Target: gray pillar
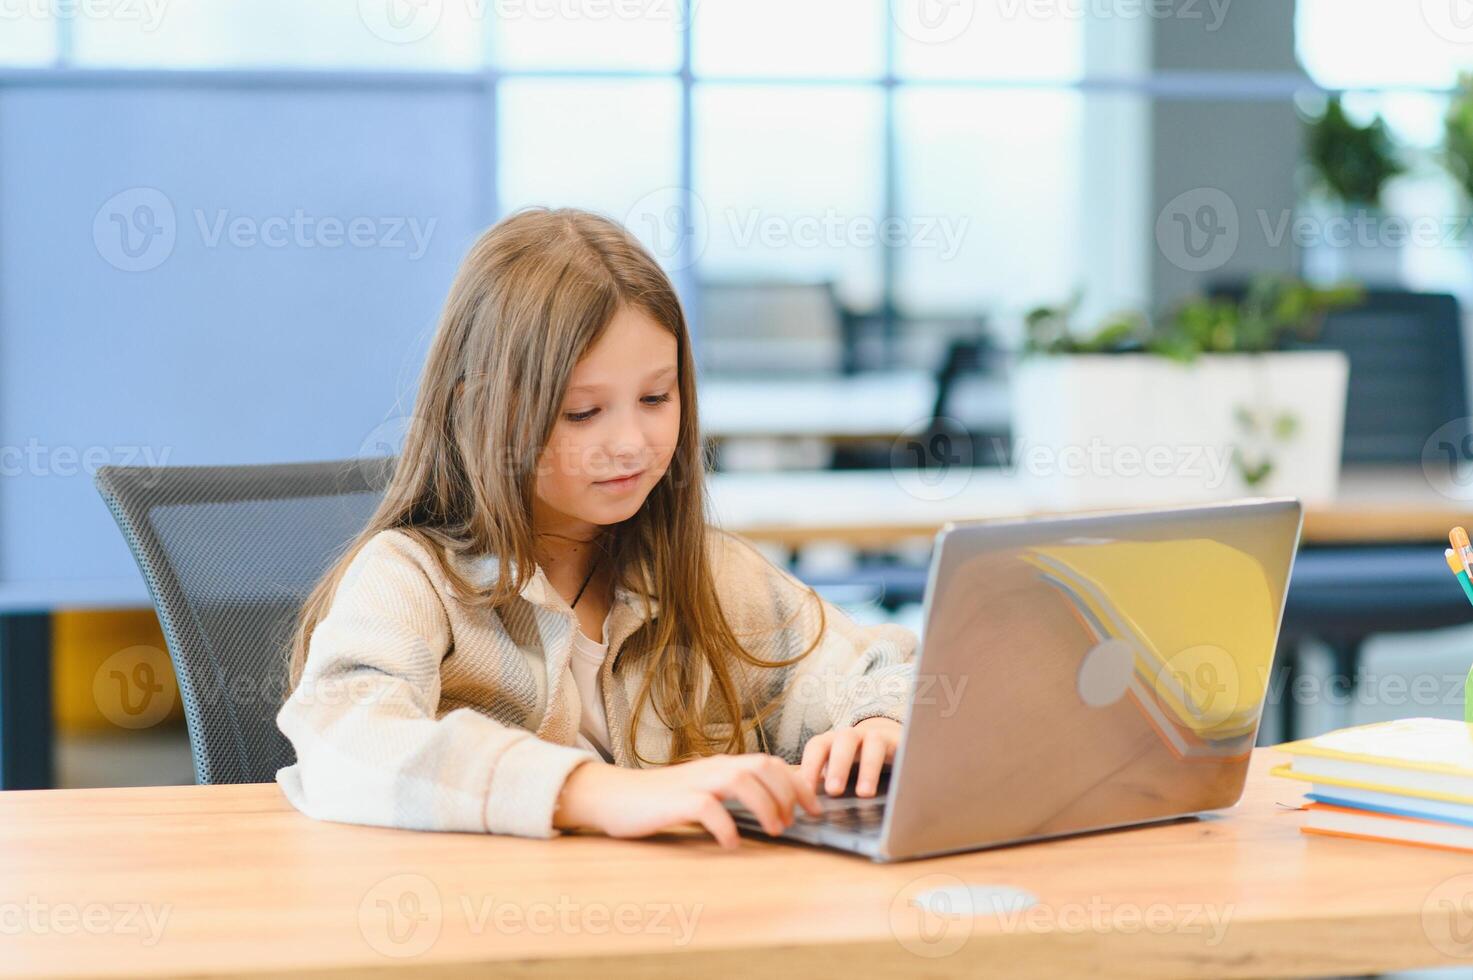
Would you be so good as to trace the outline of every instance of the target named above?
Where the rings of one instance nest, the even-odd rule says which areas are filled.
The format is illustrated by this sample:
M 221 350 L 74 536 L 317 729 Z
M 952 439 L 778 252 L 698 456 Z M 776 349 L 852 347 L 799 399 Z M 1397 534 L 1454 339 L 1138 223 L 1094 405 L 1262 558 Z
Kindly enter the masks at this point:
M 1151 263 L 1151 299 L 1159 309 L 1213 281 L 1261 272 L 1297 273 L 1300 262 L 1290 234 L 1274 241 L 1295 203 L 1296 174 L 1302 154 L 1302 127 L 1288 94 L 1272 96 L 1273 80 L 1258 78 L 1260 94 L 1231 99 L 1165 95 L 1153 103 L 1151 128 Z M 1299 72 L 1294 45 L 1295 1 L 1289 0 L 1176 0 L 1173 16 L 1152 18 L 1150 56 L 1156 76 L 1169 88 L 1172 72 L 1273 73 L 1280 77 Z

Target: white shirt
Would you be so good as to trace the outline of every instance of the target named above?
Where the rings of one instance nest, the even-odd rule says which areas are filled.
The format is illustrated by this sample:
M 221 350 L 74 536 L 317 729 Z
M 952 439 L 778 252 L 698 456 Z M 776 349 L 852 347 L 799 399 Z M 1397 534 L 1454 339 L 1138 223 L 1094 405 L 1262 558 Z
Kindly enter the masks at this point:
M 608 644 L 592 641 L 575 625 L 573 636 L 571 668 L 582 707 L 577 744 L 581 747 L 597 752 L 608 762 L 614 760 L 601 691 L 599 672 L 608 651 Z

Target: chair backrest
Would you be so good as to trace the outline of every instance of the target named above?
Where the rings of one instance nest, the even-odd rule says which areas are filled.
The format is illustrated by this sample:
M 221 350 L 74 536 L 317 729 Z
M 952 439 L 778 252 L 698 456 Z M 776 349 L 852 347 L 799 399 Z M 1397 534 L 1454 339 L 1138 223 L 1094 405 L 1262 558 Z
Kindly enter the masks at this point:
M 1342 457 L 1346 463 L 1385 464 L 1420 464 L 1426 440 L 1440 428 L 1469 415 L 1461 312 L 1457 300 L 1451 295 L 1368 288 L 1363 303 L 1328 314 L 1315 338 L 1289 344 L 1290 349 L 1331 349 L 1344 351 L 1350 364 Z M 1214 294 L 1241 296 L 1241 283 L 1213 289 Z
M 706 281 L 699 288 L 701 367 L 712 373 L 834 374 L 844 368 L 843 313 L 831 283 L 719 282 Z
M 936 370 L 932 434 L 957 426 L 962 430 L 951 435 L 965 437 L 966 451 L 959 456 L 964 465 L 985 466 L 1006 465 L 1009 456 L 1011 407 L 1007 379 L 1001 367 L 1002 360 L 991 338 L 979 329 L 968 336 L 955 337 L 948 345 L 945 354 Z
M 157 610 L 180 689 L 197 778 L 200 784 L 270 781 L 277 768 L 294 762 L 292 746 L 275 726 L 275 715 L 286 693 L 287 650 L 297 614 L 308 593 L 366 523 L 381 500 L 393 459 L 361 459 L 330 462 L 226 467 L 101 467 L 94 479 L 140 567 Z
M 1440 427 L 1468 416 L 1461 315 L 1458 301 L 1451 295 L 1368 289 L 1364 304 L 1328 315 L 1316 339 L 1293 346 L 1344 350 L 1350 363 L 1343 457 L 1347 463 L 1421 463 L 1425 441 Z

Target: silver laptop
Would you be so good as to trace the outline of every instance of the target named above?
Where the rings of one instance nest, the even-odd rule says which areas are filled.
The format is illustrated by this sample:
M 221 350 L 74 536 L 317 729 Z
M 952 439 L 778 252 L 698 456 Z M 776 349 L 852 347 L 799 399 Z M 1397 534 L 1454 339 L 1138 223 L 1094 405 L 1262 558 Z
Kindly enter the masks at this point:
M 948 523 L 938 532 L 927 581 L 915 683 L 900 746 L 877 797 L 859 798 L 850 789 L 835 798 L 820 794 L 825 813 L 813 818 L 801 810 L 782 838 L 849 851 L 881 861 L 903 860 L 1171 819 L 1233 806 L 1241 795 L 1263 708 L 1303 515 L 1297 499 L 1275 498 L 1171 509 L 1004 522 Z M 752 814 L 733 801 L 729 806 L 744 831 L 763 834 Z

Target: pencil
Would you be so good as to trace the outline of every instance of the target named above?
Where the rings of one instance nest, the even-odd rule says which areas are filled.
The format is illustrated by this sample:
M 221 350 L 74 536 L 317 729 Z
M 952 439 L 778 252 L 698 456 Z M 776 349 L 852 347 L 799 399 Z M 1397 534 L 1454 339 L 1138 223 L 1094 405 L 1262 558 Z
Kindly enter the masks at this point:
M 1453 549 L 1445 549 L 1445 559 L 1448 566 L 1455 575 L 1470 603 L 1473 604 L 1473 583 L 1470 583 L 1469 575 L 1467 570 Z

